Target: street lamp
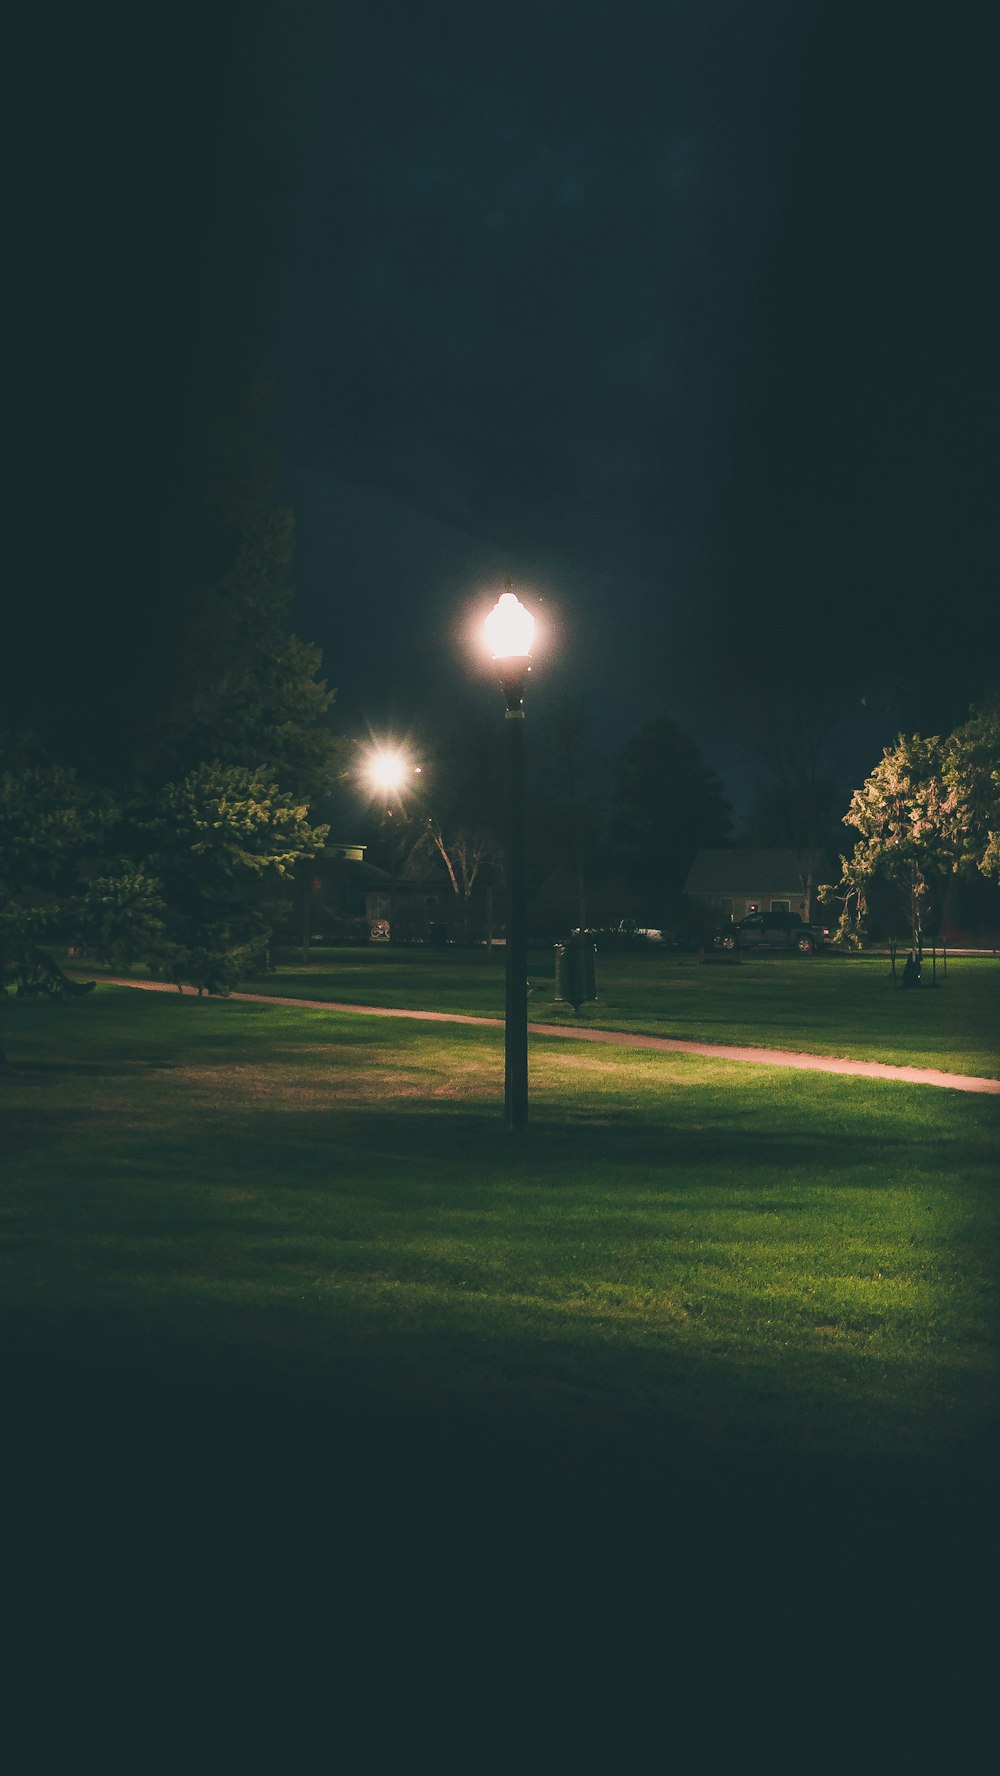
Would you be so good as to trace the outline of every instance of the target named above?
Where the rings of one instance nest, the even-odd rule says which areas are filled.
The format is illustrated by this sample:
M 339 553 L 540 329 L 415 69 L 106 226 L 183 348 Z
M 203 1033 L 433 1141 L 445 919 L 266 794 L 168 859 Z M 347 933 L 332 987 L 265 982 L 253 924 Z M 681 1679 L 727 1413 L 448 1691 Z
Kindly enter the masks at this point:
M 404 753 L 398 749 L 382 748 L 371 752 L 366 760 L 365 773 L 372 787 L 377 790 L 388 793 L 399 789 L 409 774 L 412 768 Z
M 380 799 L 385 798 L 385 818 L 391 821 L 393 815 L 392 798 L 399 802 L 399 792 L 407 778 L 420 767 L 413 767 L 409 759 L 401 749 L 391 748 L 375 748 L 364 759 L 363 772 L 371 788 L 377 792 Z M 396 899 L 396 850 L 394 837 L 390 835 L 389 848 L 390 875 L 389 916 L 389 942 L 393 945 L 396 941 L 395 903 Z
M 528 1108 L 527 1049 L 527 936 L 524 811 L 524 690 L 530 667 L 530 653 L 535 620 L 510 589 L 506 590 L 485 622 L 487 641 L 496 664 L 506 704 L 505 725 L 507 733 L 509 814 L 507 860 L 508 894 L 505 1013 L 505 1127 L 517 1131 L 526 1125 Z

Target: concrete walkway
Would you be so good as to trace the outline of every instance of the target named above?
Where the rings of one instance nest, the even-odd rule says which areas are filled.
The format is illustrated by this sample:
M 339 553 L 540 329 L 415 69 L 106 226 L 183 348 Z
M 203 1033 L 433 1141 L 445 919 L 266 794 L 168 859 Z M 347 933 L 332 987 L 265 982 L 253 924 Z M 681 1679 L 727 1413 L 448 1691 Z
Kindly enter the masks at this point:
M 874 1078 L 982 1094 L 1000 1095 L 1000 1080 L 952 1073 L 933 1068 L 922 1068 L 757 1047 L 718 1044 L 574 1026 L 529 1023 L 530 1034 L 629 1048 L 688 1054 L 705 1059 L 715 1059 Z M 244 1002 L 374 1016 L 503 1029 L 504 1019 L 446 1012 L 405 1009 L 261 994 L 233 993 L 228 997 Z M 168 983 L 104 976 L 105 984 L 176 994 L 177 988 Z M 192 995 L 197 989 L 185 987 L 182 992 Z

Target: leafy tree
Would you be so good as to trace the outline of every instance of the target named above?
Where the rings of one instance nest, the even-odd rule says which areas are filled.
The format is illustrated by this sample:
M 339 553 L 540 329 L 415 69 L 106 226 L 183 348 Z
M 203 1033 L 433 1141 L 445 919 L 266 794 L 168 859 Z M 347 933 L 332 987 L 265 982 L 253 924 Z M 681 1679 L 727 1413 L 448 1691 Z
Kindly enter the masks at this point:
M 179 984 L 186 982 L 208 991 L 225 991 L 267 950 L 277 895 L 301 859 L 314 855 L 327 836 L 328 828 L 309 824 L 307 805 L 294 803 L 263 772 L 215 762 L 198 766 L 180 781 L 164 787 L 147 821 L 149 852 L 148 866 L 160 885 L 165 906 L 164 938 L 159 957 L 159 971 Z
M 81 990 L 52 957 L 53 947 L 67 947 L 120 968 L 142 961 L 163 977 L 211 991 L 225 991 L 267 947 L 276 894 L 300 858 L 316 853 L 328 829 L 308 824 L 306 805 L 293 803 L 259 772 L 217 764 L 199 766 L 178 783 L 166 785 L 151 807 L 131 810 L 127 818 L 114 802 L 81 784 L 73 771 L 47 762 L 27 762 L 23 748 L 7 752 L 0 774 L 0 990 L 61 996 Z
M 152 752 L 153 767 L 182 773 L 207 760 L 266 771 L 288 790 L 307 800 L 320 794 L 338 772 L 341 744 L 330 731 L 326 716 L 334 698 L 321 679 L 321 651 L 288 632 L 287 624 L 292 595 L 290 574 L 294 545 L 294 521 L 290 510 L 262 511 L 244 520 L 232 565 L 211 588 L 199 594 L 182 628 L 180 643 L 183 665 L 163 719 L 163 730 Z
M 333 694 L 321 679 L 321 652 L 290 632 L 295 519 L 275 501 L 277 461 L 268 441 L 271 402 L 268 388 L 258 382 L 215 432 L 203 471 L 206 496 L 188 566 L 188 597 L 176 635 L 173 676 L 137 770 L 132 812 L 132 852 L 158 880 L 167 912 L 157 966 L 172 979 L 224 991 L 267 949 L 272 921 L 286 913 L 294 864 L 315 855 L 329 828 L 310 818 L 309 806 L 327 795 L 340 772 L 346 743 L 333 735 L 328 721 Z
M 840 882 L 823 891 L 828 898 L 841 900 L 840 936 L 857 942 L 864 927 L 870 894 L 876 881 L 886 881 L 904 894 L 913 949 L 920 952 L 931 898 L 943 895 L 948 882 L 975 871 L 993 883 L 1000 883 L 1000 697 L 994 696 L 972 710 L 970 720 L 947 737 L 899 736 L 861 788 L 855 791 L 844 822 L 858 834 L 852 857 L 842 857 Z
M 719 780 L 705 760 L 695 740 L 673 720 L 663 719 L 647 724 L 627 743 L 614 774 L 610 839 L 615 862 L 635 888 L 637 913 L 642 917 L 660 919 L 676 908 L 690 864 L 699 848 L 724 846 L 728 841 L 732 823 L 731 810 Z
M 176 570 L 185 578 L 168 687 L 154 714 L 140 774 L 147 783 L 178 779 L 207 760 L 265 771 L 297 800 L 313 800 L 328 790 L 340 767 L 343 743 L 333 735 L 328 718 L 334 695 L 322 680 L 320 650 L 291 633 L 295 529 L 293 513 L 276 499 L 278 464 L 270 440 L 272 398 L 266 385 L 258 381 L 212 433 L 202 473 L 205 491 L 185 564 Z
M 0 741 L 0 996 L 12 988 L 19 993 L 60 997 L 82 990 L 53 960 L 49 946 L 85 947 L 99 959 L 117 965 L 134 960 L 158 941 L 163 928 L 157 887 L 142 867 L 111 853 L 119 812 L 110 797 L 96 793 L 78 780 L 75 772 L 48 761 L 35 742 L 24 736 Z
M 971 710 L 970 720 L 950 735 L 945 745 L 944 775 L 953 799 L 952 814 L 960 868 L 977 870 L 990 882 L 1000 885 L 1000 693 L 995 693 Z
M 39 946 L 55 939 L 66 939 L 73 925 L 81 888 L 80 859 L 97 848 L 108 821 L 107 808 L 94 806 L 72 772 L 33 758 L 23 744 L 8 746 L 0 776 L 0 983 L 27 991 L 38 978 Z
M 160 883 L 149 872 L 144 862 L 122 858 L 114 873 L 98 873 L 90 878 L 79 908 L 76 937 L 82 951 L 116 968 L 130 968 L 140 959 L 153 966 L 164 951 L 167 908 L 163 902 Z
M 267 944 L 274 904 L 297 860 L 314 855 L 329 829 L 310 821 L 308 803 L 331 785 L 343 749 L 327 722 L 332 696 L 320 677 L 320 653 L 289 632 L 294 526 L 291 513 L 274 505 L 274 466 L 258 435 L 264 408 L 255 395 L 217 440 L 209 499 L 194 526 L 188 561 L 189 599 L 176 635 L 169 689 L 151 709 L 145 744 L 136 757 L 126 745 L 113 772 L 118 791 L 93 791 L 26 741 L 0 751 L 0 990 L 71 992 L 73 984 L 51 959 L 50 946 L 64 943 L 122 968 L 140 959 L 168 978 L 224 990 Z
M 915 735 L 898 739 L 860 789 L 855 791 L 843 822 L 858 834 L 851 859 L 841 858 L 841 878 L 835 889 L 824 894 L 841 899 L 840 936 L 856 942 L 864 927 L 872 884 L 881 877 L 904 894 L 913 951 L 920 953 L 928 905 L 934 890 L 940 891 L 945 877 L 957 869 L 959 857 L 955 818 L 956 798 L 945 777 L 946 749 L 940 738 Z

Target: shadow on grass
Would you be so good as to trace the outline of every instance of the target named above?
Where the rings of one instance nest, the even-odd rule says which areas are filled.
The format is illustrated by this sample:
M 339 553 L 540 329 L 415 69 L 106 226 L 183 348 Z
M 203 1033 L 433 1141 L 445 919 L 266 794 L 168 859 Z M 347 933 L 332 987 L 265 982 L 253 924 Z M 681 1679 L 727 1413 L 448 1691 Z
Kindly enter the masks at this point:
M 3 1148 L 9 1159 L 23 1152 L 30 1153 L 51 1142 L 58 1142 L 74 1132 L 91 1126 L 95 1117 L 93 1111 L 40 1105 L 36 1107 L 17 1105 L 5 1107 L 3 1114 Z
M 35 1081 L 44 1082 L 52 1078 L 67 1077 L 128 1078 L 145 1073 L 168 1070 L 179 1064 L 172 1058 L 165 1055 L 139 1058 L 118 1057 L 99 1061 L 89 1061 L 82 1059 L 41 1061 L 33 1060 L 14 1069 L 18 1083 L 29 1084 Z
M 596 1107 L 536 1117 L 528 1129 L 514 1137 L 483 1113 L 428 1102 L 412 1108 L 396 1100 L 389 1115 L 355 1102 L 317 1109 L 296 1105 L 292 1111 L 269 1105 L 204 1121 L 191 1148 L 183 1112 L 159 1130 L 159 1147 L 150 1154 L 151 1128 L 139 1124 L 133 1134 L 136 1163 L 168 1163 L 175 1141 L 185 1154 L 181 1184 L 235 1182 L 261 1175 L 290 1191 L 322 1189 L 353 1174 L 357 1189 L 377 1200 L 392 1196 L 412 1205 L 426 1194 L 428 1205 L 449 1201 L 448 1173 L 455 1172 L 454 1188 L 479 1207 L 488 1192 L 524 1185 L 541 1205 L 570 1188 L 592 1201 L 634 1196 L 637 1183 L 653 1192 L 688 1191 L 692 1205 L 715 1206 L 719 1195 L 767 1190 L 769 1207 L 777 1206 L 788 1180 L 808 1173 L 824 1192 L 882 1191 L 887 1167 L 924 1174 L 960 1172 L 967 1184 L 995 1182 L 995 1162 L 983 1142 L 960 1144 L 960 1135 L 914 1129 L 903 1111 L 861 1124 L 863 1133 L 806 1125 L 807 1117 L 764 1130 L 754 1126 L 752 1113 L 711 1105 L 693 1125 L 689 1117 L 646 1119 L 639 1113 Z M 86 1131 L 87 1141 L 72 1163 L 81 1174 L 102 1175 L 108 1163 L 99 1125 L 108 1126 L 119 1158 L 129 1133 L 118 1128 L 115 1108 L 63 1109 L 41 1105 L 6 1110 L 4 1123 L 13 1147 L 27 1150 Z M 979 1104 L 968 1107 L 966 1121 L 984 1110 Z
M 638 1756 L 663 1740 L 712 1769 L 716 1748 L 770 1748 L 769 1768 L 803 1768 L 775 1751 L 825 1695 L 857 1682 L 844 1728 L 880 1748 L 888 1685 L 943 1698 L 940 1629 L 947 1621 L 949 1657 L 974 1657 L 972 1567 L 993 1510 L 985 1449 L 945 1462 L 824 1461 L 713 1447 L 696 1437 L 549 1424 L 510 1405 L 501 1415 L 378 1393 L 362 1361 L 329 1367 L 320 1378 L 113 1317 L 2 1315 L 0 1353 L 7 1405 L 9 1508 L 19 1556 L 6 1600 L 41 1696 L 57 1681 L 68 1744 L 102 1717 L 105 1747 L 121 1732 L 135 1768 L 158 1769 L 193 1739 L 205 1761 L 184 1766 L 376 1771 L 621 1769 L 623 1734 Z M 917 1725 L 890 1709 L 892 1752 L 901 1758 Z M 862 1678 L 876 1657 L 878 1707 L 866 1718 Z M 956 1766 L 973 1710 L 947 1722 Z M 33 1714 L 37 1768 L 54 1715 Z M 936 1722 L 925 1701 L 918 1726 L 926 1750 Z M 824 1723 L 824 1744 L 836 1742 L 839 1715 Z
M 638 1110 L 599 1103 L 556 1113 L 537 1110 L 528 1128 L 514 1137 L 503 1129 L 499 1106 L 492 1126 L 483 1113 L 427 1104 L 415 1110 L 395 1102 L 390 1117 L 356 1103 L 332 1111 L 296 1109 L 297 1135 L 336 1150 L 349 1134 L 349 1148 L 379 1154 L 389 1145 L 419 1169 L 422 1162 L 468 1165 L 468 1184 L 490 1184 L 535 1175 L 542 1190 L 591 1178 L 599 1189 L 601 1167 L 630 1181 L 637 1171 L 666 1175 L 672 1170 L 694 1174 L 717 1173 L 728 1187 L 738 1186 L 743 1174 L 772 1171 L 778 1180 L 809 1169 L 822 1177 L 824 1187 L 851 1188 L 883 1185 L 886 1164 L 904 1164 L 911 1153 L 925 1171 L 939 1164 L 946 1171 L 956 1166 L 955 1138 L 949 1134 L 928 1135 L 912 1125 L 903 1106 L 863 1125 L 863 1133 L 849 1133 L 820 1120 L 811 1128 L 808 1109 L 765 1131 L 753 1127 L 753 1108 L 710 1101 L 706 1090 L 704 1109 L 693 1122 L 690 1107 L 672 1121 L 668 1101 L 654 1118 Z M 254 1135 L 238 1127 L 218 1136 L 221 1151 L 233 1141 L 255 1143 L 272 1133 L 280 1144 L 280 1121 L 262 1113 Z M 972 1147 L 962 1163 L 970 1172 L 996 1176 L 990 1152 Z M 993 1106 L 974 1106 L 970 1115 L 989 1117 Z

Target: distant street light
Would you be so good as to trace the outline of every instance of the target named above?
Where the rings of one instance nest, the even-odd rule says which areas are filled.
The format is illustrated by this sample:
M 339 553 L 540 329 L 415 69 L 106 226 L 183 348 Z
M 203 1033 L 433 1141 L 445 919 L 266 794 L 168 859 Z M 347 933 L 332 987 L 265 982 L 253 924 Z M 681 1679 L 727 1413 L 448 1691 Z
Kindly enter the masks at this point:
M 505 1014 L 505 1127 L 516 1131 L 526 1126 L 528 1107 L 527 1048 L 527 935 L 524 809 L 524 697 L 535 619 L 510 589 L 502 595 L 484 625 L 506 701 L 505 726 L 507 730 L 509 814 L 507 858 L 508 896 Z
M 390 793 L 400 788 L 413 769 L 405 754 L 397 749 L 377 749 L 368 755 L 365 766 L 365 774 L 373 789 Z
M 391 823 L 394 814 L 393 801 L 399 807 L 401 790 L 410 776 L 419 771 L 419 767 L 415 767 L 402 749 L 390 747 L 379 747 L 369 752 L 364 759 L 362 769 L 366 781 L 384 803 L 384 818 Z M 389 916 L 389 943 L 396 943 L 396 850 L 393 837 L 390 833 L 389 850 L 390 873 Z

